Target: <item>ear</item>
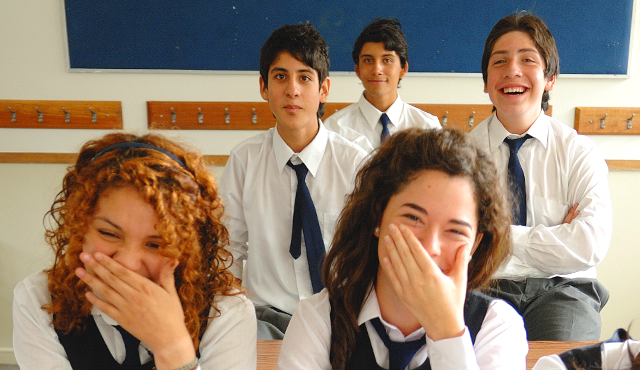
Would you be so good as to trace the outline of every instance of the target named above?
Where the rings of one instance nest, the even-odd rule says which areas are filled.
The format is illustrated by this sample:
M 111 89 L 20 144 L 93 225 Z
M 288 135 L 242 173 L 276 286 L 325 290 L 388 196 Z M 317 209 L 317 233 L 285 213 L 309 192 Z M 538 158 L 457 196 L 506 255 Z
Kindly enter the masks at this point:
M 483 89 L 484 93 L 488 93 L 487 83 L 485 81 L 484 86 L 484 91 Z
M 475 252 L 481 241 L 483 237 L 483 233 L 478 233 L 476 237 L 476 239 L 473 247 L 470 254 L 473 255 Z
M 330 78 L 326 77 L 320 87 L 320 103 L 325 103 L 327 100 L 329 95 L 330 85 Z
M 545 86 L 545 91 L 551 91 L 553 88 L 555 84 L 556 80 L 556 75 L 553 75 L 546 81 Z
M 408 61 L 406 61 L 404 66 L 400 72 L 399 79 L 402 79 L 408 71 L 409 65 Z
M 264 100 L 268 101 L 268 89 L 265 84 L 263 79 L 261 75 L 259 78 L 260 92 L 261 96 Z
M 379 238 L 380 236 L 380 225 L 378 225 L 374 230 L 374 235 Z
M 358 63 L 357 65 L 356 63 L 354 69 L 356 74 L 359 79 L 361 79 L 359 67 Z

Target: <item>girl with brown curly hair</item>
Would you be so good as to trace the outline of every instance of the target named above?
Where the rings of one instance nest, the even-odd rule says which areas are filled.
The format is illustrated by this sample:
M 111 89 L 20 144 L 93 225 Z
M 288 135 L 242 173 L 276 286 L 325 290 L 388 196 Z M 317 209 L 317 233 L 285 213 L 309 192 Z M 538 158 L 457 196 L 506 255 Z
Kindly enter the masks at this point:
M 210 368 L 247 369 L 256 367 L 256 324 L 253 306 L 238 290 L 239 283 L 228 270 L 233 258 L 227 250 L 228 234 L 220 220 L 223 210 L 217 187 L 200 154 L 188 151 L 167 139 L 154 135 L 110 134 L 99 140 L 87 142 L 81 150 L 76 163 L 64 177 L 62 190 L 57 196 L 48 214 L 51 226 L 47 228 L 46 236 L 56 255 L 51 269 L 31 275 L 17 285 L 14 291 L 14 346 L 16 359 L 22 369 L 190 369 Z
M 278 369 L 394 369 L 524 369 L 528 347 L 523 322 L 513 308 L 503 301 L 490 298 L 477 291 L 488 283 L 492 274 L 510 254 L 509 233 L 510 212 L 493 163 L 484 153 L 472 146 L 464 134 L 458 131 L 412 129 L 391 135 L 358 172 L 354 191 L 347 199 L 332 246 L 324 264 L 323 274 L 326 290 L 300 302 L 285 335 L 278 364 Z

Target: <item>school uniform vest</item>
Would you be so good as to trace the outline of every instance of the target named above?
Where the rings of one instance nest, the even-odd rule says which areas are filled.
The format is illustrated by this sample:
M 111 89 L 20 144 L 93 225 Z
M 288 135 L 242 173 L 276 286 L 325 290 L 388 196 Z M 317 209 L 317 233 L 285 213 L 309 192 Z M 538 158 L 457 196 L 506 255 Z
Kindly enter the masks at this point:
M 106 344 L 103 339 L 92 315 L 89 315 L 86 325 L 86 330 L 80 333 L 73 333 L 65 334 L 61 331 L 56 329 L 60 343 L 63 345 L 72 368 L 75 370 L 114 370 L 118 369 L 129 370 L 151 370 L 155 367 L 153 359 L 145 364 L 136 366 L 125 366 L 118 363 L 112 356 Z
M 612 337 L 604 342 L 577 348 L 562 353 L 559 356 L 565 365 L 567 369 L 571 370 L 576 369 L 600 369 L 602 366 L 601 350 L 604 343 L 619 342 L 623 342 L 627 337 L 627 332 L 623 329 L 617 329 Z
M 490 303 L 494 298 L 488 296 L 477 291 L 470 291 L 467 295 L 464 308 L 464 316 L 465 324 L 470 332 L 472 343 L 474 342 L 483 322 Z M 352 355 L 346 364 L 346 370 L 370 369 L 375 370 L 384 370 L 377 364 L 365 324 L 359 326 L 359 332 L 356 339 L 356 346 Z M 414 370 L 431 370 L 430 362 L 428 357 L 425 362 Z

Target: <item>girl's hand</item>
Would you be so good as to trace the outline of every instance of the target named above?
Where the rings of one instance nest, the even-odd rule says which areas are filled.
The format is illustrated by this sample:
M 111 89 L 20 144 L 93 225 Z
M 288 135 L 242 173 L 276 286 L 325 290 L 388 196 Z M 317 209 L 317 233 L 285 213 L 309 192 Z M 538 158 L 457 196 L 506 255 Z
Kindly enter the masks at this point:
M 190 335 L 185 325 L 183 309 L 175 286 L 174 271 L 178 264 L 177 260 L 168 260 L 161 268 L 157 284 L 152 281 L 129 270 L 104 254 L 98 252 L 93 255 L 84 252 L 79 256 L 91 273 L 83 268 L 76 269 L 76 275 L 93 290 L 85 295 L 91 303 L 115 320 L 126 330 L 143 342 L 153 351 L 156 369 L 175 369 L 195 359 L 195 352 Z
M 384 272 L 388 277 L 396 293 L 404 305 L 425 330 L 427 335 L 434 341 L 461 336 L 464 332 L 465 326 L 463 313 L 467 287 L 467 268 L 472 247 L 471 243 L 463 245 L 458 249 L 454 264 L 447 274 L 443 273 L 412 232 L 403 225 L 396 227 L 393 223 L 389 227 L 389 235 L 384 236 L 383 242 L 389 256 L 384 258 L 381 264 Z

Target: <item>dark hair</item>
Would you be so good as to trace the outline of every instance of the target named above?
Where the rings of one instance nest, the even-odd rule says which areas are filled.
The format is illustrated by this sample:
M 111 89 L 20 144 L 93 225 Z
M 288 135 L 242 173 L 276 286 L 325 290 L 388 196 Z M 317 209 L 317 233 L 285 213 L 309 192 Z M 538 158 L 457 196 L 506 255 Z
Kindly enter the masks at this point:
M 268 88 L 268 76 L 270 67 L 274 62 L 283 52 L 287 52 L 296 59 L 312 68 L 317 72 L 319 81 L 319 89 L 329 74 L 330 63 L 328 47 L 325 41 L 317 30 L 312 25 L 307 22 L 294 25 L 284 25 L 274 30 L 270 36 L 265 42 L 260 51 L 260 73 L 266 88 Z M 320 119 L 324 114 L 324 103 L 320 103 L 317 114 Z
M 484 83 L 487 84 L 487 73 L 489 61 L 495 44 L 500 37 L 510 32 L 517 31 L 523 32 L 529 35 L 535 44 L 545 63 L 545 79 L 548 79 L 559 74 L 559 56 L 554 38 L 550 31 L 542 19 L 526 11 L 524 11 L 507 16 L 499 20 L 493 28 L 487 38 L 486 41 L 482 58 L 482 72 Z M 549 92 L 545 90 L 542 97 L 542 108 L 545 112 L 548 108 Z
M 390 198 L 401 191 L 424 170 L 438 170 L 453 176 L 468 178 L 471 182 L 478 213 L 478 233 L 484 234 L 468 266 L 468 289 L 479 289 L 487 284 L 492 275 L 507 258 L 511 251 L 510 236 L 510 209 L 506 202 L 506 192 L 498 178 L 496 168 L 489 156 L 483 151 L 475 147 L 463 132 L 455 130 L 432 130 L 410 129 L 393 134 L 376 151 L 358 172 L 355 182 L 355 189 L 348 197 L 339 219 L 332 245 L 324 264 L 323 277 L 331 302 L 331 344 L 330 357 L 333 370 L 343 369 L 353 350 L 358 329 L 357 319 L 363 303 L 375 283 L 379 266 L 378 249 L 378 239 L 374 234 Z
M 214 180 L 199 153 L 189 151 L 160 136 L 150 134 L 140 137 L 128 134 L 116 133 L 87 143 L 81 148 L 76 164 L 70 167 L 64 178 L 62 188 L 47 214 L 50 224 L 47 228 L 46 238 L 56 254 L 53 265 L 47 272 L 52 302 L 43 308 L 53 315 L 53 326 L 67 333 L 84 330 L 92 306 L 85 296 L 88 286 L 73 273 L 81 264 L 79 257 L 85 242 L 85 236 L 100 197 L 108 189 L 130 187 L 136 189 L 143 199 L 154 208 L 158 218 L 156 229 L 164 241 L 158 251 L 164 256 L 177 259 L 178 263 L 174 274 L 176 287 L 184 311 L 186 327 L 196 348 L 210 318 L 211 307 L 217 310 L 214 300 L 215 295 L 234 295 L 239 283 L 228 269 L 234 259 L 228 249 L 228 233 L 221 221 L 224 209 Z
M 370 42 L 376 43 L 380 42 L 384 43 L 384 46 L 387 51 L 394 51 L 399 57 L 403 69 L 408 61 L 408 48 L 405 36 L 402 30 L 401 22 L 394 18 L 377 18 L 367 25 L 355 41 L 352 53 L 352 57 L 355 64 L 358 65 L 360 54 L 365 43 Z

